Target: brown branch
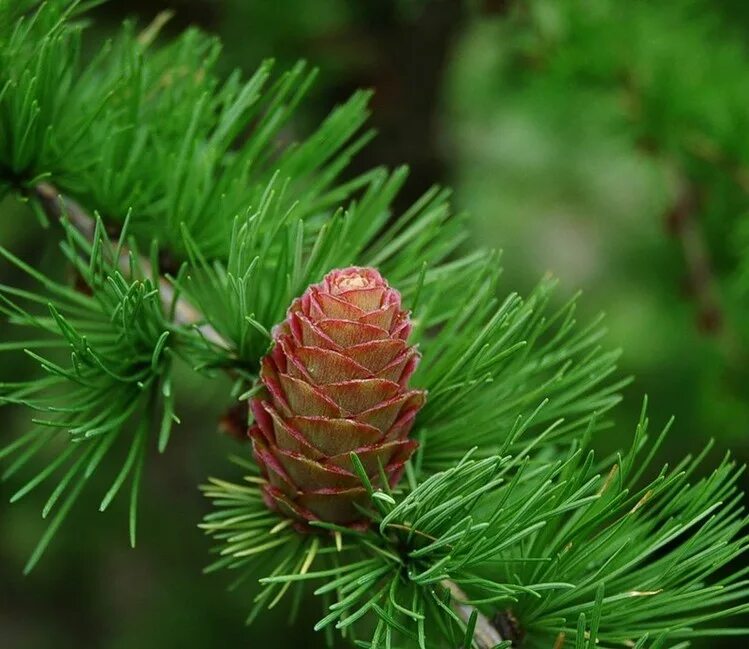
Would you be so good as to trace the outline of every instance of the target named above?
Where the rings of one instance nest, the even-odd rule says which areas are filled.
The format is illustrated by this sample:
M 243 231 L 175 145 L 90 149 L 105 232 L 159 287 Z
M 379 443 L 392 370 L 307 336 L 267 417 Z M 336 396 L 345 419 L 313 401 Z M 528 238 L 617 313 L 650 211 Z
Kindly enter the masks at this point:
M 96 225 L 95 219 L 73 199 L 63 195 L 50 183 L 42 182 L 33 187 L 33 194 L 48 217 L 55 220 L 67 219 L 88 241 L 93 241 Z M 174 305 L 174 322 L 179 325 L 194 326 L 207 341 L 227 351 L 231 351 L 233 347 L 213 326 L 205 323 L 205 318 L 193 305 L 183 298 L 175 298 L 175 288 L 167 278 L 159 276 L 159 292 L 165 311 L 170 311 Z M 129 272 L 129 250 L 123 247 L 118 263 L 122 272 Z M 138 264 L 148 276 L 153 272 L 149 260 L 141 257 Z
M 473 641 L 476 646 L 480 649 L 491 649 L 502 642 L 503 639 L 497 627 L 484 615 L 477 609 L 466 603 L 468 597 L 457 584 L 449 580 L 442 580 L 441 585 L 450 591 L 452 598 L 452 607 L 455 612 L 462 621 L 467 624 L 475 610 L 477 613 L 477 617 Z
M 699 207 L 698 189 L 683 179 L 674 206 L 666 213 L 666 226 L 669 232 L 680 244 L 687 271 L 690 290 L 694 296 L 697 306 L 698 323 L 701 330 L 707 333 L 718 333 L 723 325 L 723 310 L 719 301 L 717 283 L 714 276 L 709 249 L 703 237 L 696 217 Z
M 696 305 L 696 322 L 700 331 L 714 337 L 727 366 L 737 367 L 745 357 L 744 345 L 727 314 L 721 299 L 719 283 L 715 273 L 711 253 L 698 217 L 701 208 L 698 187 L 676 169 L 675 175 L 679 184 L 678 193 L 670 210 L 665 214 L 665 224 L 669 234 L 677 240 L 680 246 L 686 269 L 690 294 Z

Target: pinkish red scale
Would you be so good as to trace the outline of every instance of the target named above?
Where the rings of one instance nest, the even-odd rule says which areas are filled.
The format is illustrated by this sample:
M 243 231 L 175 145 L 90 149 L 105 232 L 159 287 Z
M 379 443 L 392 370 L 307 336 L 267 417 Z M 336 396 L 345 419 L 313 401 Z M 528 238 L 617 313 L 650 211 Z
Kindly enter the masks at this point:
M 289 308 L 286 320 L 273 330 L 274 348 L 262 361 L 260 376 L 265 392 L 250 402 L 255 421 L 249 433 L 253 443 L 253 454 L 265 478 L 264 497 L 268 506 L 297 520 L 302 530 L 310 520 L 321 520 L 343 525 L 361 525 L 363 516 L 360 507 L 366 507 L 367 495 L 351 464 L 351 452 L 355 450 L 373 484 L 379 483 L 381 465 L 392 487 L 401 479 L 405 464 L 418 444 L 408 438 L 416 414 L 425 402 L 425 392 L 408 388 L 408 382 L 418 363 L 419 354 L 407 341 L 411 328 L 409 314 L 402 309 L 400 293 L 389 286 L 376 269 L 353 267 L 330 272 L 321 283 L 310 286 Z

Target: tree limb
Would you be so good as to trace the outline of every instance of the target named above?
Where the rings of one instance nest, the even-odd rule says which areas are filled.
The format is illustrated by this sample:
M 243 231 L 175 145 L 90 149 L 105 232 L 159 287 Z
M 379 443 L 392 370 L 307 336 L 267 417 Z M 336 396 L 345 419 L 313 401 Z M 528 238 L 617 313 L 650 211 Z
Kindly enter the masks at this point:
M 678 194 L 673 205 L 666 215 L 666 226 L 669 232 L 680 244 L 689 280 L 689 287 L 697 305 L 697 316 L 700 329 L 707 333 L 718 333 L 724 323 L 724 316 L 714 275 L 709 249 L 700 230 L 696 215 L 699 208 L 699 197 L 697 187 L 682 178 Z
M 95 219 L 81 206 L 74 200 L 62 194 L 50 183 L 42 182 L 33 187 L 33 195 L 38 201 L 47 216 L 55 220 L 66 219 L 89 241 L 93 241 L 96 225 Z M 175 288 L 166 277 L 159 276 L 159 291 L 162 304 L 168 312 L 174 303 L 174 322 L 179 325 L 194 326 L 206 340 L 229 352 L 233 347 L 211 324 L 206 324 L 204 316 L 189 302 L 181 297 L 175 300 Z M 126 273 L 129 269 L 129 250 L 125 248 L 121 253 L 119 263 L 121 270 Z M 149 275 L 152 270 L 150 262 L 141 256 L 139 264 Z
M 477 617 L 473 641 L 476 646 L 480 649 L 491 649 L 502 642 L 503 639 L 499 631 L 491 621 L 477 609 L 470 605 L 465 603 L 468 597 L 456 583 L 449 580 L 442 580 L 441 585 L 450 591 L 452 598 L 452 607 L 455 612 L 464 623 L 468 623 L 475 609 L 477 612 Z

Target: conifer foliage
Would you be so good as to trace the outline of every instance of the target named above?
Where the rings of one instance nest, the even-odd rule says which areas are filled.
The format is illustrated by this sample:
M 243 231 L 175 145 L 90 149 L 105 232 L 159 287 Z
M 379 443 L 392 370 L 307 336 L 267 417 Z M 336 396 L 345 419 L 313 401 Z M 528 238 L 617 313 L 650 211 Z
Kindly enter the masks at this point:
M 388 380 L 369 377 L 371 359 L 345 362 L 349 389 L 366 384 L 411 390 L 397 461 L 354 443 L 338 459 L 357 498 L 347 504 L 346 516 L 311 516 L 303 529 L 268 503 L 267 443 L 253 434 L 265 471 L 260 472 L 247 443 L 236 452 L 245 477 L 238 481 L 210 478 L 202 489 L 214 506 L 200 526 L 215 540 L 216 557 L 209 570 L 228 569 L 255 585 L 249 620 L 287 599 L 292 617 L 305 597 L 318 596 L 321 613 L 316 629 L 363 647 L 683 647 L 692 637 L 741 633 L 733 617 L 749 610 L 749 587 L 730 563 L 747 548 L 746 521 L 735 484 L 740 471 L 727 459 L 705 478 L 693 478 L 703 458 L 687 459 L 652 475 L 647 469 L 664 434 L 650 435 L 645 408 L 628 452 L 600 459 L 589 448 L 625 382 L 614 373 L 617 353 L 600 349 L 601 323 L 579 324 L 572 303 L 557 311 L 548 306 L 555 282 L 545 277 L 526 298 L 502 288 L 497 254 L 465 245 L 465 218 L 451 213 L 446 189 L 434 188 L 402 214 L 391 208 L 407 170 L 374 169 L 356 176 L 347 171 L 349 160 L 366 142 L 367 93 L 356 93 L 309 134 L 289 144 L 286 129 L 316 74 L 302 63 L 283 73 L 266 62 L 249 79 L 217 73 L 218 42 L 194 29 L 163 45 L 157 38 L 158 22 L 142 30 L 129 23 L 89 61 L 81 55 L 89 2 L 0 0 L 0 194 L 27 201 L 42 220 L 59 222 L 61 254 L 76 276 L 73 286 L 49 277 L 1 247 L 2 260 L 30 276 L 34 289 L 0 285 L 0 313 L 25 333 L 22 340 L 0 344 L 5 363 L 25 352 L 39 364 L 37 377 L 0 386 L 0 402 L 30 411 L 28 431 L 0 446 L 4 478 L 17 486 L 12 500 L 38 497 L 49 526 L 30 556 L 28 570 L 37 562 L 106 455 L 119 460 L 100 509 L 119 497 L 129 498 L 131 544 L 135 544 L 138 497 L 147 447 L 167 452 L 170 436 L 179 434 L 174 363 L 186 363 L 206 382 L 225 372 L 235 379 L 225 405 L 253 400 L 258 429 L 270 429 L 262 394 L 270 382 L 267 358 L 292 358 L 274 327 L 305 310 L 288 311 L 293 302 L 334 269 L 360 266 L 396 291 L 421 362 L 393 329 L 384 332 L 404 365 Z M 322 488 L 314 494 L 320 511 L 340 508 L 324 501 L 341 497 Z M 342 430 L 322 429 L 331 445 Z

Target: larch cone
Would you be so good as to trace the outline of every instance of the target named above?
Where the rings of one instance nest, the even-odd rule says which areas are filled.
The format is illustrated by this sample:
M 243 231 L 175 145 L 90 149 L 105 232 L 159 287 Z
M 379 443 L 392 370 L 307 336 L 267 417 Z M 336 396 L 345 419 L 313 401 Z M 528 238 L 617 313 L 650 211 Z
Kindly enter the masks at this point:
M 367 525 L 362 509 L 367 505 L 367 494 L 352 465 L 351 452 L 355 452 L 373 484 L 380 484 L 380 464 L 391 487 L 399 481 L 417 443 L 408 438 L 416 414 L 425 402 L 425 392 L 407 388 L 420 356 L 415 347 L 407 343 L 411 328 L 409 313 L 401 308 L 401 297 L 374 268 L 351 267 L 330 272 L 319 284 L 311 285 L 290 307 L 285 321 L 273 329 L 274 347 L 262 360 L 260 375 L 263 391 L 250 402 L 255 422 L 249 432 L 253 445 L 253 454 L 265 478 L 264 496 L 268 506 L 294 519 L 300 529 L 308 528 L 307 522 L 317 520 L 348 526 Z

